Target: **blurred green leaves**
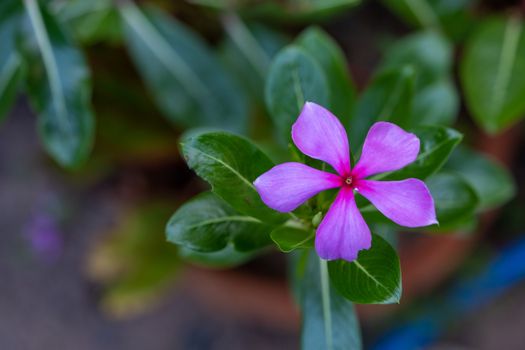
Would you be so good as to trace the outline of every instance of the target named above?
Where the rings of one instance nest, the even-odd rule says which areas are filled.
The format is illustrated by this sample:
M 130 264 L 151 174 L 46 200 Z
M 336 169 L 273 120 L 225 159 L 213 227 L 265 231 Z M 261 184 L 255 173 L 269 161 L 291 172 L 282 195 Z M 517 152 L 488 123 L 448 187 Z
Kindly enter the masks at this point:
M 465 94 L 467 104 L 476 122 L 486 131 L 490 133 L 496 133 L 511 125 L 519 119 L 525 116 L 525 55 L 525 34 L 522 20 L 516 16 L 505 18 L 492 18 L 483 22 L 481 26 L 468 41 L 461 63 L 460 75 Z
M 469 11 L 470 6 L 476 0 L 456 0 L 452 1 L 446 0 L 383 0 L 383 3 L 402 19 L 412 26 L 435 30 L 439 32 L 443 32 L 455 39 L 461 39 L 468 30 L 472 20 Z
M 467 182 L 471 185 L 479 198 L 479 204 L 478 211 L 484 211 L 504 204 L 514 196 L 516 192 L 516 187 L 515 182 L 508 170 L 489 157 L 473 150 L 463 147 L 459 147 L 454 151 L 446 165 L 446 169 L 450 169 L 458 174 Z
M 0 120 L 3 119 L 10 108 L 13 102 L 17 92 L 21 78 L 22 72 L 22 61 L 19 53 L 16 47 L 15 37 L 20 23 L 21 11 L 21 7 L 19 1 L 5 1 L 0 7 Z
M 125 38 L 130 53 L 138 69 L 162 111 L 173 122 L 186 127 L 209 126 L 240 132 L 245 132 L 247 128 L 247 104 L 244 93 L 227 73 L 215 55 L 197 35 L 173 18 L 153 7 L 143 11 L 130 2 L 119 8 L 125 22 Z
M 56 19 L 42 6 L 35 0 L 23 0 L 27 15 L 21 37 L 22 54 L 27 67 L 27 92 L 35 108 L 39 113 L 39 130 L 47 150 L 53 158 L 64 167 L 75 167 L 81 164 L 88 156 L 92 146 L 94 135 L 94 122 L 90 105 L 91 90 L 89 74 L 84 57 L 79 49 L 74 46 L 67 32 Z
M 275 21 L 277 20 L 285 22 L 313 22 L 321 20 L 331 15 L 339 14 L 344 10 L 352 7 L 360 3 L 360 0 L 287 0 L 283 1 L 275 0 L 256 2 L 249 0 L 188 0 L 192 3 L 209 7 L 214 9 L 226 11 L 235 11 L 252 18 L 261 18 Z
M 164 224 L 168 218 L 173 207 L 174 203 L 156 199 L 150 199 L 148 203 L 133 204 L 118 220 L 114 228 L 104 236 L 92 250 L 88 257 L 87 266 L 89 277 L 103 286 L 102 301 L 102 308 L 113 316 L 122 317 L 141 312 L 159 299 L 176 280 L 181 266 L 176 247 L 166 243 L 162 234 Z

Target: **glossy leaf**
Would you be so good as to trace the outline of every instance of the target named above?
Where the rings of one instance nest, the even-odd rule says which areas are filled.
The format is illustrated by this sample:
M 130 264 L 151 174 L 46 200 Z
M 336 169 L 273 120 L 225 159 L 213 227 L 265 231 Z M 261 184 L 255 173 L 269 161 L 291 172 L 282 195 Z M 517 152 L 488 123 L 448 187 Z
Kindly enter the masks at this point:
M 332 283 L 339 293 L 349 300 L 357 303 L 370 304 L 368 303 L 383 304 L 396 303 L 400 301 L 402 288 L 401 283 L 401 275 L 399 259 L 395 251 L 384 239 L 377 235 L 373 234 L 372 243 L 372 247 L 368 250 L 363 250 L 359 252 L 358 260 L 351 262 L 341 260 L 329 261 L 328 266 L 329 272 Z
M 464 147 L 460 147 L 455 150 L 445 167 L 452 170 L 461 175 L 463 179 L 471 185 L 476 192 L 480 201 L 479 206 L 479 210 L 485 210 L 497 207 L 505 203 L 513 197 L 516 193 L 516 187 L 515 182 L 510 173 L 501 165 L 487 156 L 473 150 L 468 149 Z
M 437 218 L 441 226 L 447 226 L 451 224 L 473 216 L 479 203 L 478 196 L 470 184 L 461 177 L 452 173 L 440 172 L 428 178 L 426 183 L 433 197 L 436 209 Z
M 375 177 L 375 179 L 388 180 L 400 180 L 408 178 L 418 178 L 423 180 L 437 171 L 443 166 L 454 149 L 463 138 L 462 134 L 455 130 L 450 128 L 434 126 L 416 128 L 413 132 L 420 138 L 420 151 L 415 161 L 406 167 L 394 172 L 381 174 Z
M 261 200 L 253 184 L 254 180 L 260 175 L 270 169 L 273 165 L 270 159 L 255 146 L 244 138 L 224 132 L 213 132 L 187 136 L 182 143 L 182 151 L 189 167 L 193 169 L 199 176 L 211 184 L 213 191 L 240 213 L 260 219 L 264 222 L 275 223 L 282 222 L 291 216 L 274 211 L 266 206 Z
M 355 88 L 350 76 L 350 74 L 344 54 L 335 41 L 326 33 L 317 27 L 310 27 L 299 36 L 295 43 L 311 55 L 323 69 L 330 89 L 329 104 L 330 110 L 346 124 L 351 114 L 354 102 Z
M 266 84 L 265 91 L 265 99 L 268 110 L 281 137 L 285 140 L 290 140 L 291 126 L 296 120 L 305 102 L 308 101 L 315 102 L 326 107 L 329 102 L 329 86 L 324 73 L 320 65 L 308 54 L 304 50 L 294 46 L 288 46 L 277 55 L 271 65 Z
M 376 76 L 360 97 L 357 103 L 348 129 L 350 142 L 353 150 L 357 150 L 364 140 L 369 128 L 377 121 L 390 121 L 404 127 L 410 124 L 410 120 L 412 113 L 412 104 L 413 100 L 415 73 L 411 66 L 405 66 L 402 68 L 385 71 Z
M 509 126 L 525 115 L 525 59 L 525 34 L 522 20 L 513 16 L 507 19 L 498 18 L 487 20 L 470 39 L 467 44 L 461 63 L 460 75 L 465 94 L 467 104 L 476 122 L 488 132 L 495 133 Z
M 150 8 L 144 13 L 130 2 L 120 8 L 125 24 L 125 36 L 128 49 L 138 69 L 149 88 L 159 107 L 172 122 L 188 127 L 210 126 L 244 133 L 247 127 L 247 106 L 244 94 L 237 86 L 201 38 L 177 21 L 158 9 Z
M 302 255 L 297 256 L 292 266 L 293 285 L 301 310 L 302 318 L 301 341 L 301 350 L 316 350 L 321 349 L 344 350 L 348 349 L 357 350 L 362 348 L 360 329 L 353 304 L 341 296 L 331 285 L 326 266 L 326 261 L 321 261 L 312 249 L 311 251 L 301 251 Z
M 19 53 L 16 47 L 15 37 L 19 28 L 20 23 L 21 5 L 19 1 L 13 1 L 9 0 L 0 6 L 0 120 L 3 119 L 9 110 L 16 96 L 22 72 L 22 61 Z
M 39 114 L 39 129 L 46 149 L 57 162 L 66 167 L 76 167 L 86 159 L 92 147 L 94 132 L 94 123 L 90 103 L 90 79 L 87 65 L 81 51 L 75 47 L 66 32 L 54 17 L 50 15 L 44 7 L 39 6 L 36 0 L 24 0 L 27 16 L 27 20 L 22 36 L 23 57 L 27 65 L 28 81 L 26 90 L 35 108 Z
M 282 252 L 290 252 L 296 249 L 307 248 L 313 247 L 314 243 L 315 233 L 313 229 L 309 231 L 302 228 L 284 225 L 273 230 L 270 235 L 271 238 Z
M 271 227 L 252 217 L 239 214 L 224 201 L 208 191 L 192 199 L 181 206 L 171 218 L 166 227 L 167 240 L 192 250 L 203 252 L 215 252 L 225 249 L 231 242 L 237 251 L 248 251 L 258 249 L 271 244 L 270 235 Z

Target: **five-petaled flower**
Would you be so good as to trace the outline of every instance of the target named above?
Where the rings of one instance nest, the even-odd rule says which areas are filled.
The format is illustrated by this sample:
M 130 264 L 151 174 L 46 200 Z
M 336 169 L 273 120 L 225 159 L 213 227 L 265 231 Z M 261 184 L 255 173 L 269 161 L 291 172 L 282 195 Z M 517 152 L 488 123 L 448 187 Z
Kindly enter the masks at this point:
M 363 144 L 361 157 L 353 169 L 351 167 L 349 146 L 346 131 L 338 119 L 326 109 L 314 103 L 306 102 L 297 120 L 292 127 L 292 139 L 300 151 L 312 158 L 324 161 L 332 166 L 337 174 L 318 170 L 301 163 L 291 162 L 277 165 L 257 178 L 254 184 L 264 203 L 275 210 L 282 212 L 290 212 L 321 191 L 336 188 L 340 189 L 334 201 L 316 230 L 315 247 L 320 258 L 328 260 L 341 259 L 352 261 L 356 259 L 360 250 L 371 248 L 371 235 L 370 230 L 357 207 L 354 196 L 354 191 L 368 199 L 381 213 L 394 222 L 404 227 L 421 227 L 437 223 L 433 198 L 422 180 L 411 178 L 400 181 L 381 181 L 365 179 L 373 175 L 400 169 L 413 162 L 419 153 L 420 143 L 416 135 L 407 132 L 394 124 L 386 122 L 377 122 L 370 129 Z

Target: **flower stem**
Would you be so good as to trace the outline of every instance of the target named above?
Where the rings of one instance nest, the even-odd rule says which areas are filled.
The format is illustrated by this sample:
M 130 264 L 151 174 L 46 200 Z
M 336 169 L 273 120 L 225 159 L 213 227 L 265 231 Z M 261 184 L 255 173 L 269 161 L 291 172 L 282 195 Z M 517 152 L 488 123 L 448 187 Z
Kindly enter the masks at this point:
M 330 294 L 330 289 L 328 273 L 327 265 L 327 261 L 319 258 L 320 275 L 321 283 L 321 290 L 323 311 L 324 325 L 325 336 L 326 344 L 326 350 L 333 350 L 332 337 L 332 325 Z

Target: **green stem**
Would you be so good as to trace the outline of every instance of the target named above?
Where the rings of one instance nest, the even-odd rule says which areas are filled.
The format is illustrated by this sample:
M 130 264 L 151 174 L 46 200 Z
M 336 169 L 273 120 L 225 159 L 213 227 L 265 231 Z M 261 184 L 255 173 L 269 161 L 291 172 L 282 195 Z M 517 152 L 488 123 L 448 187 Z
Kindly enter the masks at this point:
M 319 259 L 321 286 L 323 312 L 326 347 L 327 350 L 333 350 L 332 335 L 332 325 L 330 293 L 330 289 L 328 273 L 327 264 L 326 260 Z

